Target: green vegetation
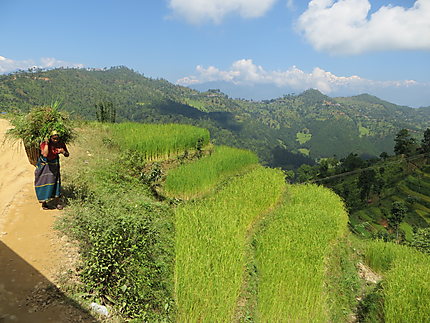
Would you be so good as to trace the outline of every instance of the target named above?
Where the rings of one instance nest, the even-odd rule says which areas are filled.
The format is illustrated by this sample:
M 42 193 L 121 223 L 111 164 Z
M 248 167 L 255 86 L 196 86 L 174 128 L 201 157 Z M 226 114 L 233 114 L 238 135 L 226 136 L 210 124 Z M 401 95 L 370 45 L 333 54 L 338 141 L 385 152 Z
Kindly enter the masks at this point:
M 92 120 L 96 119 L 96 110 L 95 105 L 101 102 L 111 102 L 116 109 L 116 118 L 118 122 L 131 121 L 151 123 L 183 123 L 207 128 L 217 144 L 253 150 L 265 164 L 286 169 L 296 169 L 303 163 L 311 164 L 317 158 L 337 156 L 341 158 L 350 153 L 353 146 L 355 153 L 360 154 L 364 153 L 377 156 L 384 151 L 392 154 L 394 134 L 400 129 L 404 128 L 414 135 L 428 127 L 430 116 L 430 109 L 414 109 L 400 106 L 366 95 L 347 98 L 331 98 L 311 89 L 299 95 L 289 95 L 271 100 L 261 101 L 234 100 L 217 90 L 199 92 L 185 87 L 177 86 L 161 79 L 150 79 L 123 66 L 100 70 L 74 69 L 57 69 L 46 71 L 36 69 L 26 72 L 22 71 L 8 75 L 0 75 L 0 105 L 3 111 L 12 112 L 17 110 L 27 112 L 30 108 L 51 102 L 52 98 L 60 98 L 66 110 L 77 118 L 81 117 Z M 294 152 L 301 148 L 310 149 L 310 158 L 298 158 Z M 279 153 L 279 147 L 291 154 Z
M 310 133 L 298 132 L 296 135 L 297 141 L 302 145 L 307 142 L 312 138 L 312 134 Z
M 310 150 L 305 148 L 301 148 L 297 150 L 302 154 L 306 156 L 309 156 L 310 154 Z
M 367 136 L 369 136 L 371 134 L 370 129 L 363 127 L 361 123 L 359 123 L 358 128 L 360 137 Z
M 264 322 L 326 322 L 330 320 L 330 314 L 327 310 L 328 300 L 324 287 L 326 280 L 326 265 L 325 260 L 331 252 L 332 245 L 346 233 L 347 216 L 340 198 L 329 190 L 313 185 L 296 185 L 287 187 L 287 198 L 283 205 L 276 210 L 267 224 L 256 236 L 256 253 L 258 277 L 258 300 L 257 321 Z
M 100 102 L 95 105 L 97 121 L 102 123 L 107 122 L 115 123 L 116 117 L 116 110 L 112 102 Z
M 179 322 L 227 322 L 232 320 L 241 288 L 246 261 L 244 256 L 247 237 L 247 232 L 260 217 L 277 203 L 285 188 L 283 173 L 275 170 L 258 167 L 248 174 L 232 179 L 222 190 L 207 198 L 195 203 L 184 204 L 176 209 L 176 253 L 175 288 Z
M 424 253 L 430 254 L 430 228 L 425 228 L 423 229 L 418 229 L 416 233 L 414 233 L 412 238 L 410 239 L 411 241 L 410 246 Z
M 14 127 L 7 131 L 7 136 L 12 139 L 18 140 L 21 139 L 26 147 L 39 147 L 40 143 L 48 139 L 51 135 L 51 131 L 57 131 L 64 143 L 68 143 L 73 139 L 74 133 L 70 119 L 66 113 L 59 111 L 59 103 L 55 103 L 51 106 L 47 106 L 35 107 L 28 113 L 24 115 L 20 114 L 9 116 L 10 123 Z
M 59 107 L 39 107 L 60 95 L 65 109 L 76 119 L 84 118 L 105 123 L 80 126 L 78 143 L 66 165 L 63 179 L 70 207 L 62 222 L 63 230 L 79 243 L 81 260 L 78 272 L 82 285 L 75 286 L 79 298 L 111 306 L 120 321 L 182 322 L 267 321 L 348 321 L 359 296 L 357 318 L 364 322 L 429 322 L 429 260 L 428 255 L 430 216 L 430 167 L 428 161 L 430 129 L 421 134 L 429 125 L 430 109 L 413 109 L 398 106 L 368 95 L 345 98 L 330 98 L 315 90 L 260 102 L 230 99 L 218 90 L 199 92 L 158 79 L 154 81 L 123 66 L 104 70 L 65 69 L 24 71 L 0 76 L 0 104 L 7 113 L 32 111 L 28 116 L 16 118 L 11 135 L 38 144 L 54 129 L 67 141 L 73 133 Z M 259 166 L 255 155 L 248 151 L 209 144 L 209 133 L 214 144 L 253 150 L 264 164 L 289 170 L 298 168 L 296 179 L 323 183 L 342 197 L 351 213 L 348 224 L 352 231 L 365 238 L 379 238 L 399 244 L 376 241 L 355 242 L 346 232 L 347 217 L 341 200 L 331 191 L 314 185 L 286 186 L 283 172 Z M 356 265 L 362 254 L 373 269 L 384 275 L 381 283 L 359 288 Z M 164 169 L 168 171 L 163 192 L 155 189 L 162 182 Z M 136 121 L 151 124 L 121 123 L 115 122 Z M 191 200 L 180 202 L 170 196 Z
M 66 184 L 64 190 L 70 204 L 66 215 L 59 225 L 73 240 L 78 242 L 81 259 L 81 263 L 78 273 L 83 285 L 78 285 L 76 293 L 99 303 L 112 306 L 123 318 L 134 318 L 147 321 L 157 321 L 168 320 L 174 316 L 173 291 L 174 238 L 173 213 L 169 207 L 155 200 L 149 187 L 141 181 L 139 176 L 131 171 L 130 164 L 137 168 L 140 159 L 128 153 L 121 154 L 109 145 L 109 134 L 101 127 L 81 126 L 73 154 L 70 159 L 64 161 L 63 179 Z
M 384 322 L 428 322 L 430 319 L 430 306 L 428 301 L 430 298 L 430 257 L 415 250 L 405 246 L 379 241 L 373 241 L 366 243 L 365 255 L 367 263 L 374 269 L 384 275 L 381 294 L 383 298 L 382 308 L 384 317 Z
M 122 149 L 137 151 L 141 153 L 147 160 L 165 159 L 179 154 L 187 150 L 199 150 L 209 143 L 209 132 L 205 129 L 195 127 L 187 125 L 173 124 L 148 124 L 126 123 L 109 125 L 114 141 L 118 143 Z
M 166 179 L 164 188 L 168 195 L 187 199 L 204 194 L 213 188 L 227 177 L 239 172 L 248 166 L 258 164 L 258 157 L 252 152 L 224 146 L 217 146 L 213 153 L 194 162 L 189 164 L 182 165 L 170 171 Z

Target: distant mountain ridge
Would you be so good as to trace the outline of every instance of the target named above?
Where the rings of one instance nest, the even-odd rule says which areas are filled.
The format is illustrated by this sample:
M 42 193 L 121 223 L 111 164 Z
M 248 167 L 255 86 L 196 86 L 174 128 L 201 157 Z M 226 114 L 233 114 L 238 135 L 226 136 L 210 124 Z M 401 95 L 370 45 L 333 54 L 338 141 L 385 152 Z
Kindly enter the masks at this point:
M 22 71 L 7 75 L 0 76 L 0 110 L 5 111 L 26 111 L 33 106 L 51 103 L 56 100 L 60 100 L 65 110 L 88 119 L 95 119 L 95 104 L 101 101 L 110 101 L 117 108 L 117 121 L 157 122 L 178 122 L 192 124 L 208 128 L 217 143 L 250 149 L 257 152 L 261 160 L 267 164 L 287 169 L 296 167 L 302 163 L 312 163 L 315 158 L 330 157 L 334 155 L 341 157 L 351 152 L 377 156 L 383 151 L 392 152 L 394 135 L 402 128 L 408 128 L 411 133 L 419 135 L 428 127 L 430 119 L 430 108 L 415 109 L 396 105 L 367 94 L 350 97 L 331 98 L 314 89 L 310 89 L 298 95 L 291 94 L 269 100 L 255 101 L 240 99 L 232 99 L 217 89 L 202 92 L 174 84 L 162 79 L 151 79 L 122 66 L 103 70 L 85 69 L 63 69 Z

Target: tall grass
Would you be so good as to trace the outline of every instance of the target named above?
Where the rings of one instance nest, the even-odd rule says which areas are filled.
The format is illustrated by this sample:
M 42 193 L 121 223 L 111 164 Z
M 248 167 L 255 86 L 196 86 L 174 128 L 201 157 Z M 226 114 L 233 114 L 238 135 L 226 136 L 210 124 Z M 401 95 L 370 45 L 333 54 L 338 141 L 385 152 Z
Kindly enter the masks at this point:
M 176 208 L 176 247 L 175 288 L 178 311 L 177 322 L 228 322 L 232 319 L 241 288 L 246 263 L 245 254 L 245 247 L 247 239 L 247 232 L 260 215 L 275 205 L 281 196 L 285 188 L 283 172 L 276 170 L 259 167 L 240 177 L 236 177 L 223 189 L 207 198 L 195 203 L 189 203 Z
M 250 151 L 233 148 L 225 146 L 218 146 L 212 154 L 192 163 L 183 165 L 169 172 L 165 184 L 165 189 L 168 195 L 183 198 L 190 198 L 198 195 L 202 195 L 228 176 L 238 172 L 242 169 L 250 165 L 259 163 L 256 155 Z
M 330 190 L 314 185 L 295 185 L 287 187 L 287 198 L 283 206 L 276 210 L 270 219 L 256 236 L 256 260 L 259 277 L 258 286 L 258 303 L 256 317 L 259 322 L 328 322 L 330 317 L 327 310 L 328 304 L 324 287 L 326 271 L 325 259 L 329 254 L 333 243 L 346 232 L 348 218 L 342 202 L 338 196 Z
M 178 154 L 190 149 L 199 149 L 208 144 L 210 137 L 209 130 L 188 125 L 176 124 L 149 124 L 127 123 L 122 123 L 118 124 L 112 124 L 108 126 L 112 133 L 114 139 L 119 143 L 122 148 L 126 149 L 135 150 L 143 153 L 146 159 L 151 160 L 162 158 L 167 158 Z
M 366 261 L 373 269 L 378 271 L 383 274 L 385 278 L 382 284 L 382 291 L 384 300 L 383 307 L 385 322 L 430 322 L 430 257 L 406 246 L 399 245 L 380 241 L 367 242 L 365 253 Z

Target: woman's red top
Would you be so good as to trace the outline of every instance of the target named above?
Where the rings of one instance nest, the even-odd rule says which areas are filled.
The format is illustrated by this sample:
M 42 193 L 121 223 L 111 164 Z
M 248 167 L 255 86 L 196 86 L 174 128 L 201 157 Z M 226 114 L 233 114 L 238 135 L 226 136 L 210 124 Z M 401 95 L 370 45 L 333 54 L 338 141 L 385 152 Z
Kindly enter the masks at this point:
M 48 150 L 48 154 L 47 158 L 50 160 L 56 159 L 59 153 L 58 150 L 62 148 L 66 151 L 67 151 L 67 148 L 65 144 L 61 142 L 55 144 L 51 143 L 47 144 L 49 145 Z M 46 142 L 42 142 L 40 145 L 40 149 L 42 152 L 47 143 Z

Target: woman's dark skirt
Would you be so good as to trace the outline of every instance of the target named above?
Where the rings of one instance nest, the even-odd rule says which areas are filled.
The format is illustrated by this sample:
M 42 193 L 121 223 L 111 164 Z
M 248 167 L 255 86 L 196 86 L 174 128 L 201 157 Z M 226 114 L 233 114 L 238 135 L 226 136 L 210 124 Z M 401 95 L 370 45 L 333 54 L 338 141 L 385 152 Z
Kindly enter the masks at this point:
M 35 188 L 37 197 L 39 202 L 43 202 L 47 201 L 52 198 L 59 197 L 61 193 L 60 165 L 58 157 L 50 161 L 45 157 L 41 156 L 38 161 L 36 165 L 35 174 Z

